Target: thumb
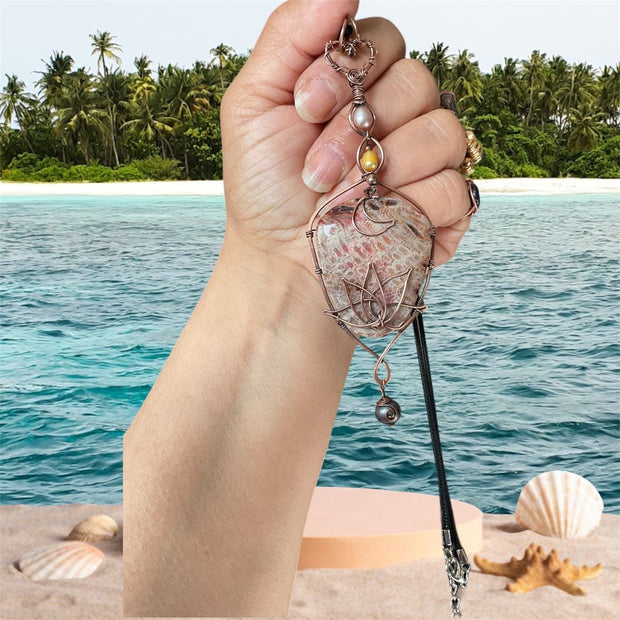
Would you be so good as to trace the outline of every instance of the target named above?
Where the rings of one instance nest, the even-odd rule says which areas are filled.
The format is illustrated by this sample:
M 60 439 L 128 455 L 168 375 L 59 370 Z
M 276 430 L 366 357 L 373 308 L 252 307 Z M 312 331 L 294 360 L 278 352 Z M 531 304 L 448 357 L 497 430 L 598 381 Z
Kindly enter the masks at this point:
M 323 53 L 326 41 L 337 39 L 345 16 L 354 17 L 358 7 L 358 0 L 289 0 L 277 8 L 270 16 L 247 62 L 239 76 L 247 87 L 258 87 L 261 91 L 266 88 L 265 96 L 280 104 L 293 102 L 293 92 L 295 84 L 301 74 L 317 56 Z

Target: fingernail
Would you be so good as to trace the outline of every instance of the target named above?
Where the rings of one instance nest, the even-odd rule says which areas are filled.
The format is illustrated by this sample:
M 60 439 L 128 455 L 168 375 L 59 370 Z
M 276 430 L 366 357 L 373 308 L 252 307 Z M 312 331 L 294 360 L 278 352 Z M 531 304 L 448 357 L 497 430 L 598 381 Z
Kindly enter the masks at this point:
M 334 147 L 330 145 L 324 145 L 313 152 L 307 160 L 302 173 L 302 178 L 307 187 L 315 192 L 324 193 L 333 187 L 341 178 L 345 171 L 345 163 L 343 155 Z
M 442 91 L 440 94 L 440 106 L 445 109 L 449 110 L 456 113 L 456 101 L 455 94 L 450 91 Z
M 314 123 L 321 122 L 329 118 L 330 114 L 338 104 L 338 97 L 331 82 L 323 78 L 314 78 L 300 87 L 295 94 L 295 107 L 300 117 L 305 121 Z
M 352 184 L 347 180 L 343 180 L 331 189 L 328 194 L 321 196 L 317 202 L 316 208 L 318 209 L 331 200 L 337 195 L 342 192 L 348 187 Z M 343 193 L 339 198 L 344 202 L 350 198 L 354 197 L 355 190 L 354 189 L 349 192 Z

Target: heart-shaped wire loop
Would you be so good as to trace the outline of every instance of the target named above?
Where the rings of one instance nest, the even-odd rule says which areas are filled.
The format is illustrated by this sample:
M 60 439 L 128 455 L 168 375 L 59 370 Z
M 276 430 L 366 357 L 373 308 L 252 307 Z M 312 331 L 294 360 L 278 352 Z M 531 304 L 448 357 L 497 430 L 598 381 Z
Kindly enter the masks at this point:
M 375 62 L 376 54 L 376 49 L 372 41 L 360 38 L 358 34 L 356 25 L 354 21 L 345 17 L 338 40 L 328 41 L 325 45 L 325 58 L 333 69 L 345 76 L 351 84 L 361 84 Z M 364 64 L 360 69 L 353 69 L 341 65 L 334 60 L 332 56 L 333 52 L 341 52 L 353 58 L 357 53 L 362 45 L 368 48 L 370 55 Z

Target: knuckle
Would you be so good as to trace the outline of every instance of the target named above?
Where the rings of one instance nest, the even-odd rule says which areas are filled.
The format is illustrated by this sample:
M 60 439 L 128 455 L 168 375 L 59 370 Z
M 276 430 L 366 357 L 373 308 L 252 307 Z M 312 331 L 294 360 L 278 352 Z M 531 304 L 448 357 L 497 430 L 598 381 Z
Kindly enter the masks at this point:
M 220 106 L 220 120 L 222 127 L 222 131 L 227 131 L 244 126 L 253 116 L 256 98 L 251 88 L 245 85 L 236 84 L 234 80 L 226 90 L 222 98 Z
M 388 19 L 381 17 L 374 17 L 372 20 L 372 30 L 378 34 L 376 38 L 389 41 L 395 55 L 400 58 L 404 57 L 406 50 L 406 43 L 403 36 L 396 26 Z
M 434 188 L 437 202 L 442 205 L 442 225 L 452 221 L 465 211 L 464 207 L 467 203 L 465 192 L 467 186 L 459 173 L 452 169 L 444 169 L 432 177 L 432 181 Z
M 452 155 L 450 159 L 450 164 L 457 167 L 461 164 L 466 152 L 467 147 L 467 143 L 465 131 L 461 123 L 456 116 L 451 111 L 442 109 L 436 109 L 426 116 L 434 121 L 436 127 L 438 132 L 442 132 L 446 142 L 450 144 Z
M 467 185 L 462 175 L 457 171 L 453 169 L 445 169 L 442 173 L 442 181 L 444 186 L 444 190 L 448 197 L 451 209 L 456 215 L 463 213 L 469 205 L 469 198 L 467 190 Z
M 235 87 L 234 82 L 228 86 L 223 95 L 220 103 L 221 113 L 229 111 L 232 106 L 235 99 Z
M 396 87 L 402 90 L 408 98 L 416 100 L 419 107 L 419 114 L 437 108 L 439 104 L 439 91 L 436 83 L 432 75 L 424 65 L 423 63 L 416 59 L 402 58 L 392 65 L 390 71 Z
M 291 18 L 295 18 L 293 12 L 294 8 L 293 4 L 290 0 L 277 6 L 271 13 L 267 22 L 267 25 L 276 27 L 276 29 L 280 29 L 287 24 L 291 22 Z
M 241 114 L 244 108 L 243 101 L 243 89 L 240 93 L 233 82 L 226 90 L 222 98 L 220 106 L 220 114 L 222 118 L 235 117 L 235 118 Z

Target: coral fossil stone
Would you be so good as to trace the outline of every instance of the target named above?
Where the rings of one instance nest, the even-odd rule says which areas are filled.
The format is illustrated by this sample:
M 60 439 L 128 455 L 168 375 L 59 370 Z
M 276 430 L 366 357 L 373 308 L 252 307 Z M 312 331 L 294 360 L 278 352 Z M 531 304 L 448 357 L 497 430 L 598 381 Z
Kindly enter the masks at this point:
M 406 327 L 410 322 L 420 287 L 426 277 L 433 244 L 432 225 L 428 218 L 404 200 L 382 197 L 365 199 L 356 211 L 357 199 L 339 204 L 316 216 L 314 226 L 315 230 L 314 245 L 331 309 L 356 337 L 379 337 Z

